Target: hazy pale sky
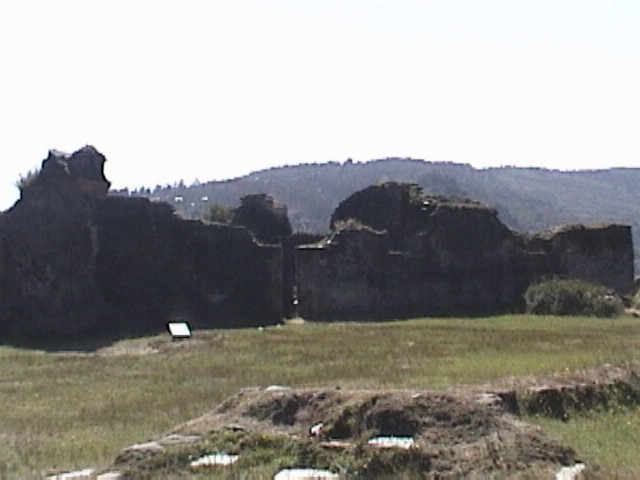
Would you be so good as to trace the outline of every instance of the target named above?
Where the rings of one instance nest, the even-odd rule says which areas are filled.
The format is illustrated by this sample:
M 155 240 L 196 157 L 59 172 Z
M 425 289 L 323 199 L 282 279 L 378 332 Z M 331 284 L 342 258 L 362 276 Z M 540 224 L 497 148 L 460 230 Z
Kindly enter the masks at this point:
M 107 156 L 106 175 L 117 188 L 230 178 L 271 166 L 352 158 L 357 161 L 393 156 L 469 163 L 477 167 L 510 165 L 573 169 L 640 166 L 640 1 L 630 0 L 5 0 L 0 3 L 0 208 L 8 208 L 18 196 L 14 184 L 20 175 L 39 165 L 51 147 L 69 152 L 91 143 Z

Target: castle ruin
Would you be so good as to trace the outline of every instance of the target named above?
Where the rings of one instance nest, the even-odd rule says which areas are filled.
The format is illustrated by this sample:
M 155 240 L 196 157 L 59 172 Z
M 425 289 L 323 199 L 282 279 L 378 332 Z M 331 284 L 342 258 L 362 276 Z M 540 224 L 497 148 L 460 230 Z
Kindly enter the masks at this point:
M 437 315 L 474 315 L 520 311 L 523 293 L 530 284 L 546 276 L 557 275 L 600 283 L 621 294 L 633 291 L 633 252 L 630 226 L 620 225 L 593 227 L 573 226 L 528 237 L 509 230 L 499 219 L 496 211 L 472 200 L 426 194 L 415 184 L 388 183 L 359 191 L 341 203 L 331 218 L 331 233 L 316 243 L 305 244 L 305 235 L 292 234 L 285 207 L 264 194 L 244 198 L 231 225 L 180 219 L 168 204 L 151 202 L 145 198 L 108 196 L 110 184 L 103 172 L 105 157 L 89 145 L 71 155 L 51 151 L 37 174 L 23 181 L 20 200 L 0 217 L 0 339 L 110 338 L 159 332 L 169 320 L 189 321 L 193 328 L 240 327 L 274 324 L 294 314 L 292 304 L 297 290 L 297 313 L 308 320 L 365 320 Z
M 102 172 L 106 158 L 93 147 L 88 146 L 70 155 L 51 150 L 39 173 L 22 185 L 20 199 L 11 209 L 0 215 L 0 338 L 33 339 L 96 338 L 155 333 L 163 329 L 167 321 L 188 321 L 193 328 L 250 326 L 274 324 L 282 320 L 282 250 L 280 246 L 259 244 L 245 227 L 205 223 L 179 218 L 167 203 L 151 203 L 148 199 L 106 196 L 110 185 Z
M 633 287 L 633 248 L 630 227 L 621 225 L 597 227 L 572 226 L 528 238 L 510 230 L 500 222 L 496 211 L 472 200 L 424 194 L 418 185 L 391 182 L 359 191 L 340 204 L 331 218 L 332 233 L 319 243 L 300 247 L 296 252 L 296 265 L 300 315 L 305 318 L 320 320 L 353 319 L 361 320 L 436 315 L 474 315 L 504 313 L 521 310 L 525 290 L 532 283 L 546 276 L 576 278 L 601 284 L 619 293 L 629 294 Z

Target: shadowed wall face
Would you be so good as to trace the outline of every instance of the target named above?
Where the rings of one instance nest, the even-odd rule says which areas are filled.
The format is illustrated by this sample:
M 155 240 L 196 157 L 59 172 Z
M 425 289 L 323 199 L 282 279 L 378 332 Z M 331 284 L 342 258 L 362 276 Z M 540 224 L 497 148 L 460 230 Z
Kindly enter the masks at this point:
M 332 216 L 333 233 L 323 241 L 296 249 L 296 263 L 300 313 L 304 318 L 322 320 L 373 319 L 436 315 L 474 315 L 520 311 L 523 294 L 530 284 L 546 275 L 557 275 L 600 283 L 620 293 L 630 293 L 633 285 L 633 249 L 630 227 L 616 225 L 594 228 L 575 226 L 537 236 L 530 240 L 510 230 L 499 221 L 494 210 L 469 200 L 423 194 L 417 185 L 391 182 L 359 191 L 341 203 Z
M 0 330 L 3 337 L 28 338 L 45 340 L 69 337 L 109 337 L 163 331 L 166 321 L 178 319 L 189 321 L 193 327 L 229 327 L 272 324 L 282 319 L 282 248 L 278 245 L 259 245 L 244 227 L 205 224 L 179 219 L 169 205 L 140 198 L 105 197 L 110 184 L 103 176 L 104 156 L 90 146 L 70 155 L 51 151 L 38 174 L 23 187 L 21 200 L 0 218 Z
M 545 275 L 555 274 L 600 283 L 623 294 L 633 288 L 633 250 L 630 227 L 617 225 L 594 228 L 573 226 L 527 239 L 503 226 L 494 210 L 470 200 L 424 194 L 417 185 L 392 183 L 367 188 L 343 201 L 332 216 L 333 233 L 315 244 L 303 246 L 304 237 L 292 235 L 285 208 L 266 195 L 246 196 L 235 221 L 249 226 L 212 224 L 180 219 L 169 205 L 141 198 L 105 197 L 109 184 L 103 173 L 105 157 L 90 146 L 70 155 L 51 151 L 40 172 L 23 185 L 21 198 L 12 209 L 0 215 L 0 335 L 6 337 L 52 339 L 69 336 L 106 338 L 163 331 L 166 321 L 187 321 L 195 328 L 256 326 L 276 323 L 292 312 L 294 270 L 298 295 L 298 312 L 305 318 L 323 320 L 376 319 L 431 315 L 502 313 L 519 310 L 526 286 Z
M 110 183 L 95 172 L 102 172 L 105 158 L 92 147 L 85 147 L 72 155 L 51 151 L 43 163 L 39 173 L 21 185 L 21 199 L 3 217 L 0 227 L 2 266 L 0 273 L 0 330 L 4 335 L 49 337 L 72 335 L 79 330 L 91 330 L 100 324 L 100 314 L 104 308 L 93 274 L 93 263 L 98 250 L 94 211 L 96 204 L 103 200 Z M 93 188 L 88 191 L 83 187 L 84 178 L 72 168 L 77 160 L 83 163 L 82 171 L 91 171 Z
M 623 294 L 631 294 L 634 288 L 634 258 L 631 227 L 626 225 L 608 225 L 592 227 L 587 227 L 580 225 L 573 225 L 542 233 L 533 238 L 532 243 L 543 250 L 548 255 L 551 264 L 555 265 L 556 273 L 572 278 L 580 279 L 603 285 L 615 292 Z
M 159 318 L 165 320 L 188 320 L 193 328 L 251 326 L 277 323 L 282 317 L 281 301 L 282 281 L 282 251 L 279 245 L 266 246 L 257 244 L 245 228 L 217 224 L 205 225 L 198 221 L 179 220 L 167 204 L 150 202 L 146 199 L 112 197 L 105 200 L 98 210 L 98 227 L 102 246 L 96 261 L 96 275 L 100 290 L 109 305 L 121 316 L 138 318 L 138 325 L 148 330 L 153 326 L 157 331 Z

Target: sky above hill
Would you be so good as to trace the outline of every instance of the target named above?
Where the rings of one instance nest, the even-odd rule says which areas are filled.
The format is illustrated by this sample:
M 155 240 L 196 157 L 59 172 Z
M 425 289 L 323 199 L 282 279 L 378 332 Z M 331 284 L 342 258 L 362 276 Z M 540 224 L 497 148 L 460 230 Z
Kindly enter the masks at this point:
M 117 188 L 225 179 L 276 165 L 398 157 L 469 163 L 476 167 L 508 165 L 576 169 L 640 166 L 640 2 L 631 0 L 18 0 L 0 2 L 0 208 L 8 208 L 18 196 L 14 185 L 19 176 L 40 165 L 50 147 L 70 152 L 90 143 L 107 156 L 106 175 Z

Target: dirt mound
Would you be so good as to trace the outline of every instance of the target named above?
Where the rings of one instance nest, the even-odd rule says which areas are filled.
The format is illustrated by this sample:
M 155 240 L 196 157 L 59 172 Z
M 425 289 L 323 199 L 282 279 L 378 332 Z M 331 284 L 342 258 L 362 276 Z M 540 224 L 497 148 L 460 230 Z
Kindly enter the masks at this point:
M 510 413 L 543 416 L 567 421 L 573 416 L 586 412 L 599 409 L 605 409 L 611 406 L 621 406 L 632 407 L 640 404 L 640 362 L 629 361 L 616 364 L 606 364 L 600 367 L 556 373 L 551 375 L 509 378 L 482 385 L 453 387 L 447 391 L 462 393 L 475 392 L 479 397 L 497 395 L 502 399 L 503 405 Z
M 640 404 L 640 362 L 625 362 L 619 364 L 539 376 L 505 378 L 481 385 L 458 386 L 442 391 L 307 389 L 292 389 L 277 386 L 245 389 L 230 397 L 213 411 L 179 426 L 170 433 L 153 441 L 129 447 L 118 456 L 113 467 L 127 474 L 128 479 L 176 478 L 188 472 L 194 459 L 227 454 L 239 460 L 232 471 L 211 471 L 211 478 L 271 478 L 282 468 L 319 468 L 339 473 L 342 479 L 360 479 L 555 478 L 561 467 L 584 467 L 573 450 L 546 437 L 541 430 L 518 420 L 518 414 L 546 416 L 566 421 L 583 412 L 617 406 L 635 407 Z M 598 465 L 588 464 L 588 478 L 601 478 Z
M 192 455 L 206 451 L 194 438 L 207 445 L 209 451 L 225 451 L 250 458 L 252 449 L 264 452 L 264 442 L 270 443 L 278 455 L 284 455 L 290 464 L 279 466 L 327 468 L 340 472 L 348 478 L 418 478 L 478 478 L 496 474 L 507 477 L 533 476 L 537 478 L 551 478 L 562 466 L 576 464 L 575 451 L 544 436 L 540 430 L 522 423 L 509 413 L 505 400 L 499 396 L 421 391 L 313 390 L 296 390 L 279 388 L 245 389 L 230 398 L 212 412 L 178 427 L 168 436 L 153 443 L 155 448 L 124 451 L 116 462 L 117 467 L 126 470 L 133 479 L 136 472 L 149 471 L 151 465 L 176 465 L 176 460 L 159 460 L 157 445 L 166 450 L 163 455 L 168 458 L 177 438 L 189 438 Z M 395 448 L 380 447 L 380 442 L 370 442 L 375 438 L 402 440 Z

